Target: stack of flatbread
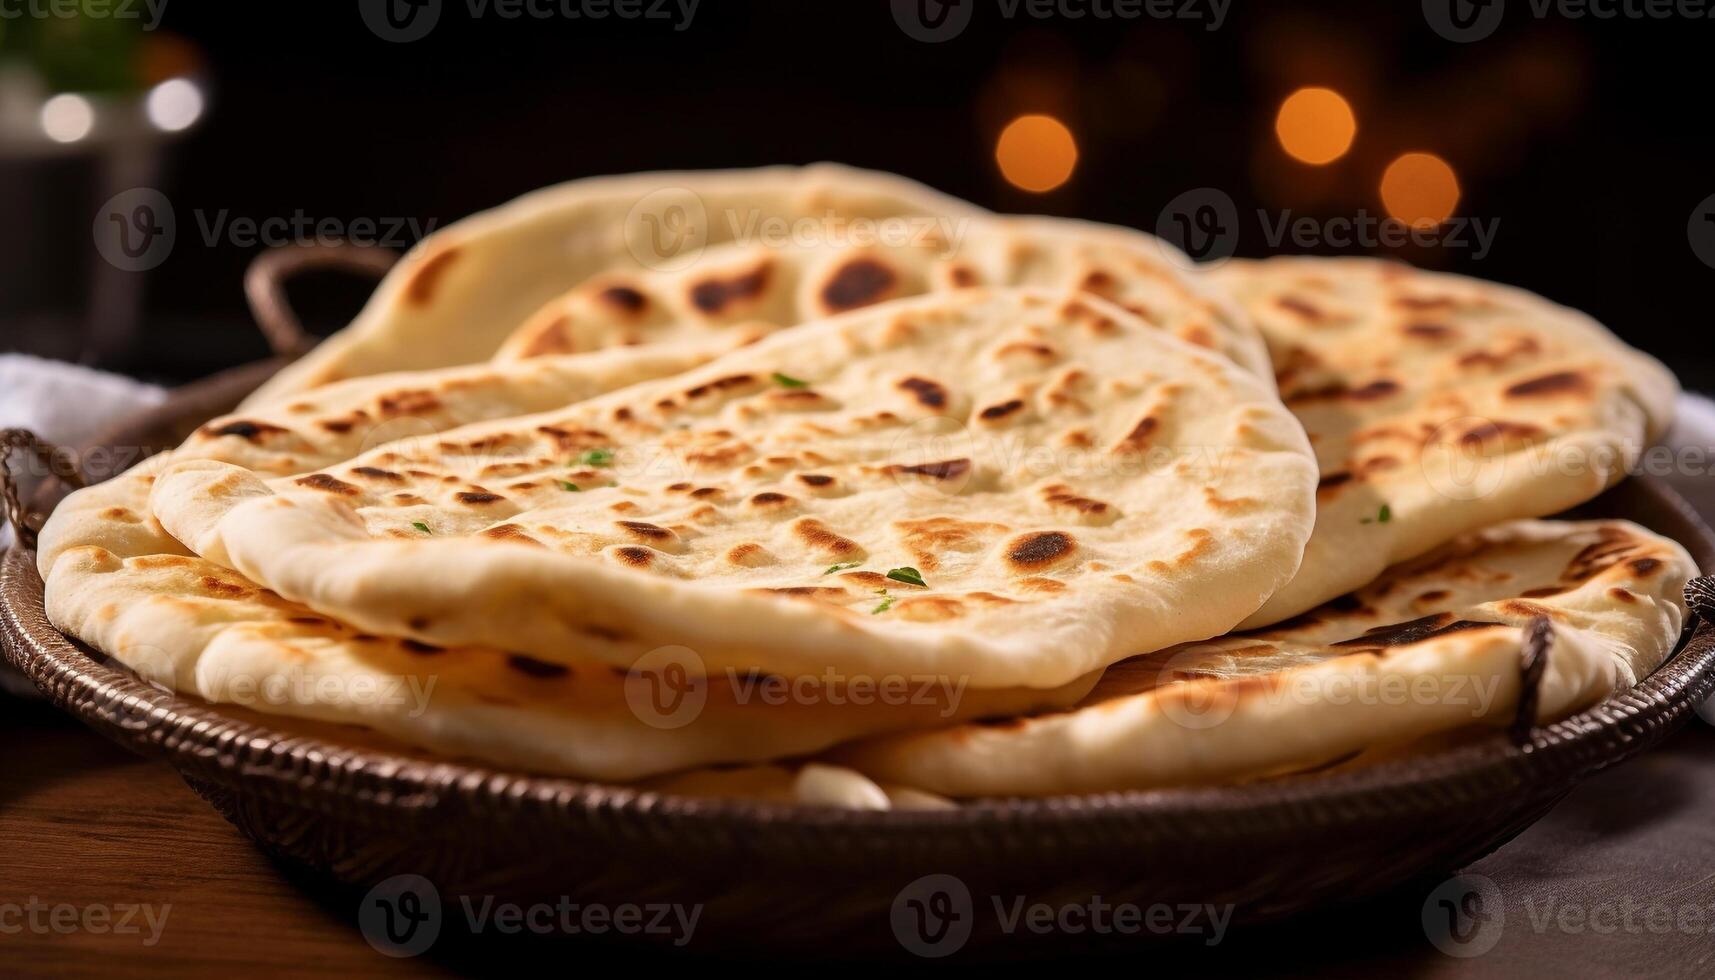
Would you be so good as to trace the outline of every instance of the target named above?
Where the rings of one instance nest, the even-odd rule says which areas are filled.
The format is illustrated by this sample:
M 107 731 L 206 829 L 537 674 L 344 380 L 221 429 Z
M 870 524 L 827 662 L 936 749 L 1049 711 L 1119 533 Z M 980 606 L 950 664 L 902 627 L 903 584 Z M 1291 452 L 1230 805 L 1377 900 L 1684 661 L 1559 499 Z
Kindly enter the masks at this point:
M 1199 272 L 1170 246 L 1138 232 L 1068 220 L 997 216 L 894 177 L 822 166 L 585 181 L 542 192 L 434 234 L 398 265 L 354 324 L 173 451 L 65 500 L 39 538 L 49 617 L 63 630 L 178 695 L 377 731 L 418 752 L 671 791 L 869 808 L 950 806 L 966 799 L 1277 779 L 1515 723 L 1562 718 L 1640 680 L 1679 638 L 1692 559 L 1675 543 L 1625 521 L 1542 521 L 1618 482 L 1671 420 L 1673 375 L 1584 316 L 1522 291 L 1372 260 L 1280 259 Z

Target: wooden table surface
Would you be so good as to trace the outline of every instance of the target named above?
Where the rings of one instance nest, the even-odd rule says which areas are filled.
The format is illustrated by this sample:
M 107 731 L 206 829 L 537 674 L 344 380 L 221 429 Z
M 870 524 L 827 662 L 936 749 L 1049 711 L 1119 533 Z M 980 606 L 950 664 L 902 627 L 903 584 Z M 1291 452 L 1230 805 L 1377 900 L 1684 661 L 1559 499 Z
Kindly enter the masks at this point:
M 429 975 L 487 971 L 543 951 L 508 939 L 443 943 L 414 959 L 391 959 L 372 951 L 357 927 L 358 894 L 267 859 L 164 766 L 115 747 L 45 705 L 0 698 L 0 741 L 6 756 L 0 775 L 0 976 L 104 976 L 116 966 L 150 977 L 209 971 L 302 975 Z M 1234 930 L 1218 945 L 1151 946 L 1129 962 L 1090 965 L 1223 975 L 1266 971 L 1303 976 L 1521 977 L 1715 976 L 1715 728 L 1696 722 L 1657 750 L 1589 781 L 1524 835 L 1468 870 L 1495 883 L 1505 908 L 1494 948 L 1475 958 L 1448 957 L 1426 939 L 1423 911 L 1434 881 L 1379 900 L 1266 929 Z M 580 952 L 577 967 L 653 965 L 666 954 L 604 947 Z M 54 906 L 69 906 L 61 921 L 100 906 L 110 919 L 54 929 Z M 129 907 L 153 909 L 158 931 L 140 911 L 130 914 L 130 931 L 115 929 Z

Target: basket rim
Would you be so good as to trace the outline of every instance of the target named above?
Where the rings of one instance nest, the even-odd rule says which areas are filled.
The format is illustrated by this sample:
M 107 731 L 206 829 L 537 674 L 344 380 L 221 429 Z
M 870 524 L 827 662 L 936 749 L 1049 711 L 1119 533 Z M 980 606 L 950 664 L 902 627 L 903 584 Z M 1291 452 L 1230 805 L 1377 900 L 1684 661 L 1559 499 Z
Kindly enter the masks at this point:
M 1434 786 L 1471 792 L 1512 791 L 1538 783 L 1566 784 L 1635 755 L 1678 727 L 1715 688 L 1715 622 L 1696 621 L 1670 656 L 1644 681 L 1562 721 L 1531 728 L 1525 740 L 1514 744 L 1502 731 L 1456 748 L 1375 763 L 1355 770 L 1227 786 L 1161 788 L 1078 795 L 975 800 L 950 810 L 864 811 L 756 800 L 692 797 L 451 759 L 427 760 L 227 716 L 220 706 L 153 687 L 121 668 L 92 655 L 48 624 L 33 550 L 15 546 L 0 563 L 0 625 L 9 659 L 59 706 L 131 748 L 161 756 L 221 783 L 257 791 L 269 786 L 298 803 L 348 804 L 355 800 L 386 811 L 433 809 L 455 796 L 460 809 L 514 814 L 529 809 L 635 814 L 728 829 L 779 826 L 882 834 L 1098 824 L 1114 820 L 1277 814 L 1355 806 L 1411 809 L 1412 791 Z M 1642 491 L 1675 513 L 1700 540 L 1684 542 L 1701 559 L 1715 551 L 1715 536 L 1673 490 L 1649 477 L 1636 477 Z M 305 780 L 304 760 L 313 762 L 317 778 Z

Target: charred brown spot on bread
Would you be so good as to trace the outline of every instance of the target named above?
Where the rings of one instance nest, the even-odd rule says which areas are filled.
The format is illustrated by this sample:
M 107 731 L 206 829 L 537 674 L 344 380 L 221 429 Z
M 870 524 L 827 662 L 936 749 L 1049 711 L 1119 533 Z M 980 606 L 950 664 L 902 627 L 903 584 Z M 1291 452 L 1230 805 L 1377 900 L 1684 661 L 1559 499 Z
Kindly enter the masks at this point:
M 521 352 L 522 358 L 532 358 L 558 354 L 573 353 L 575 348 L 569 329 L 571 322 L 570 317 L 563 315 L 555 315 L 546 323 L 533 329 L 528 336 L 528 340 Z
M 685 396 L 690 399 L 698 399 L 714 393 L 728 391 L 739 388 L 754 387 L 758 382 L 754 375 L 745 374 L 727 376 L 693 386 L 685 391 Z
M 946 387 L 930 379 L 914 376 L 899 381 L 897 387 L 912 394 L 919 403 L 930 408 L 941 408 L 946 406 L 948 394 Z
M 1025 403 L 1020 399 L 1013 399 L 986 407 L 979 413 L 981 419 L 989 421 L 999 420 L 1018 412 L 1024 408 Z
M 462 503 L 474 505 L 482 505 L 497 502 L 503 500 L 502 496 L 488 492 L 477 492 L 466 491 L 455 494 L 456 499 Z
M 1179 566 L 1184 566 L 1212 551 L 1214 547 L 1214 538 L 1212 532 L 1204 528 L 1192 528 L 1185 533 L 1193 542 L 1188 548 L 1174 556 L 1173 563 Z
M 493 540 L 506 541 L 541 546 L 541 542 L 529 534 L 524 527 L 514 523 L 508 523 L 484 529 L 480 536 Z
M 1314 322 L 1319 322 L 1326 319 L 1327 315 L 1322 309 L 1311 302 L 1300 297 L 1292 295 L 1286 295 L 1277 298 L 1276 303 L 1281 308 L 1294 313 L 1307 320 Z
M 361 491 L 358 487 L 340 480 L 328 474 L 317 473 L 298 478 L 296 484 L 320 491 L 350 496 L 360 495 Z
M 690 491 L 689 496 L 698 499 L 707 499 L 713 497 L 717 497 L 723 494 L 722 489 L 715 487 L 700 487 Z
M 1110 510 L 1110 505 L 1103 501 L 1075 494 L 1070 487 L 1060 484 L 1056 484 L 1043 489 L 1042 494 L 1044 501 L 1053 506 L 1067 508 L 1086 515 L 1095 515 L 1104 514 Z
M 1569 562 L 1562 575 L 1563 579 L 1575 582 L 1583 581 L 1617 564 L 1635 551 L 1635 542 L 1630 535 L 1616 527 L 1603 527 L 1598 540 L 1580 550 Z M 1655 564 L 1646 566 L 1653 570 Z
M 792 586 L 788 587 L 770 587 L 752 590 L 759 594 L 812 599 L 823 601 L 839 601 L 848 597 L 848 593 L 843 589 L 836 587 L 806 586 Z
M 1078 288 L 1106 297 L 1110 295 L 1116 286 L 1116 279 L 1111 273 L 1102 269 L 1093 269 L 1084 276 Z
M 1459 436 L 1459 443 L 1466 446 L 1478 446 L 1496 443 L 1505 445 L 1525 443 L 1536 439 L 1544 434 L 1542 429 L 1534 425 L 1500 420 L 1478 422 Z
M 230 598 L 238 598 L 252 594 L 251 590 L 244 586 L 215 577 L 205 575 L 200 578 L 200 583 L 204 591 L 208 594 Z
M 375 480 L 387 482 L 402 483 L 405 479 L 401 474 L 381 468 L 370 466 L 360 466 L 354 468 L 351 472 L 356 475 Z
M 767 288 L 773 267 L 765 260 L 751 270 L 729 278 L 710 278 L 691 284 L 689 296 L 692 303 L 697 309 L 707 314 L 714 315 L 721 313 L 731 304 L 757 297 Z
M 968 288 L 976 286 L 980 280 L 975 270 L 963 264 L 954 264 L 948 270 L 948 279 L 953 288 Z
M 431 391 L 420 389 L 406 389 L 382 395 L 377 399 L 376 406 L 386 416 L 412 415 L 426 413 L 439 408 L 441 403 L 437 395 Z
M 400 644 L 401 648 L 408 652 L 419 655 L 435 655 L 443 652 L 445 648 L 413 639 L 403 639 Z
M 1503 600 L 1497 604 L 1497 608 L 1510 615 L 1529 618 L 1542 617 L 1553 619 L 1562 618 L 1560 613 L 1549 607 L 1520 598 Z
M 623 546 L 613 550 L 614 556 L 623 564 L 634 567 L 647 567 L 652 563 L 655 552 L 648 548 L 639 546 Z
M 820 292 L 822 307 L 829 312 L 840 312 L 870 305 L 888 296 L 897 286 L 898 276 L 891 267 L 873 258 L 863 257 L 848 261 L 835 270 Z
M 1409 337 L 1434 342 L 1449 340 L 1457 336 L 1457 331 L 1449 325 L 1433 322 L 1421 321 L 1406 324 L 1402 331 Z
M 1062 319 L 1084 326 L 1090 333 L 1100 336 L 1116 332 L 1117 324 L 1113 318 L 1078 299 L 1070 299 L 1059 310 Z
M 899 602 L 895 608 L 895 615 L 914 622 L 940 622 L 958 618 L 964 614 L 966 608 L 958 600 L 945 596 L 915 596 Z
M 1566 587 L 1557 585 L 1555 586 L 1547 586 L 1529 589 L 1520 593 L 1521 597 L 1526 598 L 1545 598 L 1561 594 L 1567 591 Z
M 1151 437 L 1160 429 L 1161 421 L 1153 415 L 1146 415 L 1138 421 L 1121 441 L 1120 445 L 1116 448 L 1121 451 L 1132 451 L 1144 449 L 1149 446 Z
M 770 557 L 764 547 L 760 543 L 752 542 L 745 542 L 734 546 L 726 552 L 725 559 L 731 564 L 746 567 L 755 567 L 769 563 Z
M 187 557 L 168 555 L 145 555 L 130 560 L 139 568 L 150 569 L 181 567 L 193 564 L 193 560 Z
M 1378 400 L 1392 396 L 1401 390 L 1401 386 L 1395 381 L 1383 378 L 1372 381 L 1347 393 L 1346 397 L 1355 401 L 1369 401 Z
M 1561 371 L 1547 374 L 1516 383 L 1508 387 L 1505 392 L 1507 396 L 1517 398 L 1544 397 L 1576 393 L 1587 391 L 1590 385 L 1589 379 L 1582 373 L 1575 371 Z
M 1424 592 L 1417 597 L 1417 602 L 1426 604 L 1443 602 L 1452 595 L 1449 591 L 1442 589 L 1437 589 Z
M 416 615 L 407 619 L 407 628 L 413 631 L 420 632 L 427 631 L 433 622 L 429 617 L 421 615 Z
M 564 665 L 547 662 L 524 654 L 510 654 L 507 659 L 508 666 L 521 673 L 535 679 L 555 679 L 569 674 L 569 668 Z
M 1613 587 L 1608 590 L 1607 594 L 1612 598 L 1618 601 L 1629 604 L 1634 604 L 1639 601 L 1637 595 L 1629 590 L 1622 587 Z
M 1005 551 L 1005 561 L 1015 570 L 1032 571 L 1054 566 L 1068 559 L 1076 550 L 1076 541 L 1071 535 L 1060 531 L 1049 531 L 1032 533 L 1018 537 L 1007 545 Z
M 835 482 L 832 476 L 814 473 L 796 474 L 796 479 L 808 486 L 816 488 L 826 488 Z
M 267 423 L 247 420 L 238 420 L 223 424 L 207 426 L 202 430 L 205 436 L 212 437 L 234 436 L 253 443 L 261 443 L 266 436 L 278 433 L 286 433 L 287 429 Z
M 882 573 L 871 570 L 853 570 L 840 573 L 838 577 L 843 581 L 847 581 L 859 586 L 873 589 L 895 587 L 903 584 L 890 580 Z
M 1631 560 L 1628 565 L 1632 572 L 1641 577 L 1648 577 L 1654 573 L 1662 567 L 1662 562 L 1657 559 L 1648 557 L 1643 557 Z
M 1064 582 L 1043 577 L 1031 576 L 1019 580 L 1015 583 L 1016 587 L 1024 591 L 1045 594 L 1052 594 L 1064 592 L 1067 587 Z
M 603 305 L 630 315 L 637 315 L 645 311 L 648 305 L 648 299 L 644 294 L 631 286 L 623 285 L 610 285 L 599 292 L 598 296 Z
M 1253 509 L 1261 503 L 1258 499 L 1250 497 L 1223 497 L 1213 486 L 1204 486 L 1203 491 L 1205 502 L 1212 510 L 1219 512 L 1241 512 Z
M 408 305 L 420 307 L 427 306 L 432 300 L 437 287 L 446 270 L 458 259 L 461 253 L 457 247 L 448 247 L 422 260 L 410 273 L 405 289 L 405 297 Z
M 126 523 L 141 523 L 142 518 L 125 507 L 111 507 L 101 511 L 101 517 L 107 520 Z
M 1393 297 L 1393 304 L 1399 308 L 1420 311 L 1426 310 L 1449 309 L 1457 305 L 1456 300 L 1447 296 L 1426 296 L 1401 295 Z
M 673 532 L 667 529 L 651 523 L 635 521 L 618 521 L 616 525 L 639 539 L 653 541 L 670 541 L 674 536 Z
M 789 506 L 794 502 L 793 498 L 781 493 L 769 491 L 755 494 L 750 498 L 750 503 L 754 506 L 764 508 L 777 508 Z
M 971 460 L 967 458 L 960 458 L 940 461 L 914 464 L 892 464 L 887 467 L 887 472 L 899 475 L 921 476 L 939 480 L 947 480 L 959 478 L 969 473 L 971 469 Z
M 1051 361 L 1057 358 L 1058 354 L 1055 348 L 1043 343 L 1020 341 L 1013 341 L 1005 344 L 995 350 L 995 357 L 1004 358 L 1014 355 L 1024 355 L 1037 360 L 1046 361 Z
M 1400 623 L 1372 628 L 1360 636 L 1333 643 L 1333 647 L 1358 647 L 1381 648 L 1406 645 L 1452 633 L 1504 625 L 1500 623 L 1463 620 L 1456 620 L 1452 613 L 1443 612 Z M 1524 604 L 1534 609 L 1542 608 Z
M 803 542 L 825 553 L 840 556 L 857 554 L 863 549 L 854 541 L 834 532 L 819 520 L 812 518 L 802 518 L 792 524 L 792 531 Z

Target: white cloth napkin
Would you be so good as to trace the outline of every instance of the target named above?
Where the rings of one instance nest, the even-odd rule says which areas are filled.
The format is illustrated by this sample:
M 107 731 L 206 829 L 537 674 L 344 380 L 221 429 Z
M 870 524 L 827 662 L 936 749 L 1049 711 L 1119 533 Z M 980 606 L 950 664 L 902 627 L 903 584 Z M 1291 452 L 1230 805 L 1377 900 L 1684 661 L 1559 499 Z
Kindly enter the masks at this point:
M 58 446 L 81 447 L 98 437 L 109 426 L 129 415 L 161 404 L 166 395 L 165 389 L 76 365 L 17 354 L 0 354 L 0 428 L 23 427 Z M 0 662 L 0 689 L 22 696 L 35 696 L 33 685 Z M 0 528 L 0 552 L 12 543 L 12 528 Z M 25 477 L 24 493 L 32 492 L 29 479 Z M 14 472 L 24 476 L 22 468 L 14 467 Z

